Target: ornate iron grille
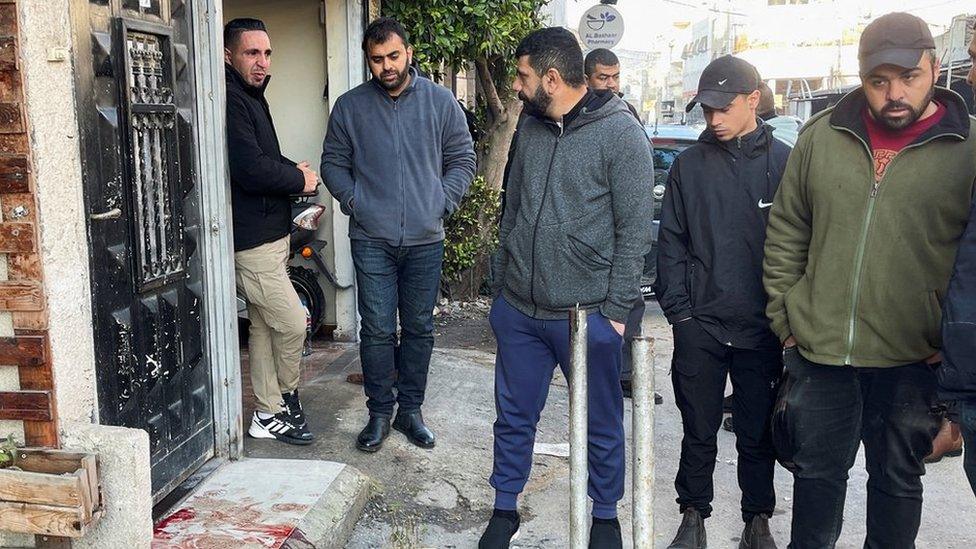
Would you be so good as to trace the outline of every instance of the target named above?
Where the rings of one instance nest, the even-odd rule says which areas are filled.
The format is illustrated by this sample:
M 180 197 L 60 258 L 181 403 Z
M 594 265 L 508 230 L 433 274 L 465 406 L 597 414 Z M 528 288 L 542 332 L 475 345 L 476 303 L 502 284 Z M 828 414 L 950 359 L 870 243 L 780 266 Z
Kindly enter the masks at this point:
M 134 238 L 137 282 L 143 288 L 183 275 L 186 266 L 183 247 L 183 221 L 176 192 L 178 143 L 176 118 L 177 112 L 171 85 L 172 73 L 172 58 L 167 37 L 154 34 L 126 30 L 124 43 L 125 57 L 126 98 L 128 104 L 129 148 L 132 206 L 135 222 Z

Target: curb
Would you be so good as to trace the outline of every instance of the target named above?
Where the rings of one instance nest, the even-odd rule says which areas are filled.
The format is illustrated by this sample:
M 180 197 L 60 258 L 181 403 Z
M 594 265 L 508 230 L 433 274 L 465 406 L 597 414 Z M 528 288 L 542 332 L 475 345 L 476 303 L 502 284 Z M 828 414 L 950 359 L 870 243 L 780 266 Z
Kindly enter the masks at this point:
M 344 548 L 355 527 L 370 496 L 372 483 L 368 477 L 353 467 L 345 465 L 322 498 L 315 503 L 288 538 L 280 547 L 284 549 L 339 549 Z

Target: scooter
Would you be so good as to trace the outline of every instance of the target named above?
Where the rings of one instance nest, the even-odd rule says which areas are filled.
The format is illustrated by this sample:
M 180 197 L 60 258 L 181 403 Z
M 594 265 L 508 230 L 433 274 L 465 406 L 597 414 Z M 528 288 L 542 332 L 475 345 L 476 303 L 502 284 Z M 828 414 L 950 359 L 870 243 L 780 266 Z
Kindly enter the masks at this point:
M 287 266 L 288 274 L 306 314 L 306 336 L 302 356 L 307 356 L 311 353 L 310 338 L 322 325 L 326 306 L 325 295 L 319 281 L 318 273 L 322 274 L 328 282 L 338 289 L 346 289 L 349 285 L 340 285 L 320 254 L 327 242 L 316 237 L 319 221 L 326 208 L 314 201 L 318 194 L 314 192 L 300 194 L 291 196 L 291 207 L 292 219 L 290 231 L 289 262 L 299 254 L 303 259 L 312 261 L 314 269 L 292 265 Z M 238 288 L 237 295 L 237 303 L 241 337 L 245 339 L 248 301 L 246 297 Z

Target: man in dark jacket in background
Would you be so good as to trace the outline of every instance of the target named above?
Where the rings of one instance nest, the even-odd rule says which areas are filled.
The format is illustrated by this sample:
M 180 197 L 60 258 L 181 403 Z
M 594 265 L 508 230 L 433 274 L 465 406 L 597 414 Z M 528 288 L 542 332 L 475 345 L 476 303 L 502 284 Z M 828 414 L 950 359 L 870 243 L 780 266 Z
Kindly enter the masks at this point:
M 974 492 L 976 494 L 976 207 L 972 207 L 967 228 L 960 243 L 953 274 L 946 297 L 943 330 L 943 364 L 938 371 L 940 398 L 953 404 L 951 418 L 960 425 L 965 443 L 964 467 Z M 973 65 L 966 79 L 976 95 L 976 34 L 969 46 L 969 53 Z
M 622 99 L 620 91 L 620 66 L 619 59 L 610 49 L 598 48 L 589 52 L 584 59 L 584 70 L 586 75 L 588 88 L 595 91 L 608 90 L 615 94 Z M 624 396 L 630 399 L 632 392 L 632 382 L 633 360 L 631 352 L 631 341 L 642 334 L 642 322 L 646 307 L 642 295 L 635 302 L 625 324 L 624 341 L 622 356 L 621 385 Z M 643 124 L 637 111 L 630 103 L 623 101 L 638 123 Z M 663 401 L 659 393 L 655 392 L 655 403 L 659 404 Z M 653 222 L 653 214 L 647 216 L 648 223 Z
M 625 490 L 623 402 L 619 378 L 623 323 L 639 294 L 638 284 L 643 258 L 651 243 L 651 226 L 646 217 L 651 208 L 653 161 L 647 136 L 620 99 L 608 91 L 594 92 L 586 87 L 582 53 L 575 37 L 564 28 L 547 28 L 528 35 L 517 48 L 518 67 L 513 89 L 520 95 L 526 112 L 509 172 L 508 196 L 499 232 L 500 251 L 495 259 L 494 300 L 489 319 L 498 343 L 495 372 L 494 464 L 490 482 L 495 491 L 495 510 L 478 546 L 483 549 L 507 548 L 521 525 L 516 502 L 530 475 L 536 429 L 557 363 L 567 375 L 570 361 L 568 312 L 578 303 L 588 310 L 588 430 L 589 494 L 593 502 L 590 547 L 613 549 L 623 546 L 616 507 Z
M 361 317 L 360 350 L 369 420 L 357 439 L 357 447 L 364 452 L 377 452 L 388 434 L 395 404 L 398 412 L 392 425 L 418 447 L 433 448 L 436 439 L 421 416 L 433 343 L 433 311 L 439 286 L 444 248 L 443 220 L 457 209 L 475 174 L 475 153 L 464 114 L 450 91 L 422 77 L 410 65 L 412 51 L 404 28 L 392 18 L 378 18 L 366 28 L 363 46 L 373 78 L 341 96 L 332 111 L 321 160 L 326 185 L 350 220 L 349 233 L 357 276 L 358 304 Z M 397 348 L 397 317 L 401 328 Z
M 734 389 L 733 404 L 742 517 L 746 524 L 739 548 L 775 548 L 767 523 L 776 505 L 773 478 L 775 460 L 769 421 L 775 397 L 775 386 L 782 370 L 781 349 L 765 315 L 766 297 L 762 284 L 762 255 L 767 216 L 789 153 L 789 147 L 772 137 L 772 129 L 757 118 L 760 78 L 754 66 L 740 59 L 726 55 L 713 61 L 703 71 L 695 98 L 687 110 L 701 103 L 708 126 L 698 143 L 679 154 L 670 171 L 661 217 L 656 295 L 674 331 L 672 374 L 676 402 L 682 414 L 683 436 L 679 468 L 675 483 L 683 521 L 670 548 L 705 548 L 706 542 L 703 520 L 712 514 L 713 474 L 717 452 L 717 438 L 727 377 L 731 376 Z
M 299 369 L 306 328 L 306 316 L 287 274 L 291 217 L 289 195 L 315 191 L 318 177 L 306 162 L 295 163 L 282 156 L 264 92 L 270 80 L 271 52 L 270 40 L 263 22 L 255 19 L 236 19 L 226 24 L 224 31 L 226 73 L 228 158 L 231 179 L 236 281 L 248 299 L 250 371 L 257 406 L 248 431 L 252 437 L 275 439 L 293 444 L 309 444 L 312 440 L 298 396 Z
M 623 95 L 620 91 L 620 79 L 621 71 L 619 59 L 611 50 L 604 48 L 598 48 L 589 52 L 584 59 L 584 68 L 588 87 L 593 90 L 609 90 L 622 99 Z M 623 101 L 633 116 L 637 119 L 639 123 L 643 124 L 639 114 L 635 107 L 628 102 Z

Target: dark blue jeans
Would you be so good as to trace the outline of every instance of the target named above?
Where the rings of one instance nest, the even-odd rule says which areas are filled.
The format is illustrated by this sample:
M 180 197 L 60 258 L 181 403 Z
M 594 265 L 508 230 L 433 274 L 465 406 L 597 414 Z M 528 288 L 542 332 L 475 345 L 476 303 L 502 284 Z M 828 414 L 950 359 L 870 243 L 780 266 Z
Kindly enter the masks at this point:
M 964 467 L 973 491 L 976 495 L 976 401 L 959 402 L 959 418 L 962 432 L 964 439 Z
M 444 248 L 443 242 L 411 247 L 394 247 L 382 242 L 352 240 L 351 247 L 357 278 L 358 305 L 361 318 L 360 339 L 360 354 L 368 409 L 371 416 L 391 417 L 396 403 L 400 413 L 419 412 L 424 400 L 429 364 L 434 342 L 433 311 L 439 286 Z M 397 314 L 401 328 L 399 346 L 397 340 Z
M 923 489 L 921 477 L 926 471 L 922 460 L 932 450 L 932 442 L 941 425 L 941 415 L 937 412 L 936 377 L 932 367 L 924 363 L 888 368 L 862 368 L 822 365 L 809 362 L 795 348 L 785 353 L 786 370 L 776 408 L 784 411 L 784 432 L 774 432 L 781 459 L 788 453 L 794 478 L 794 494 L 790 549 L 821 549 L 834 547 L 841 531 L 849 470 L 853 467 L 860 442 L 864 443 L 868 480 L 866 549 L 913 549 L 920 524 Z

